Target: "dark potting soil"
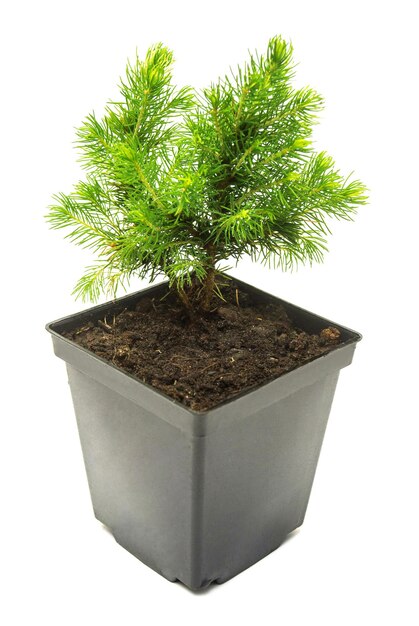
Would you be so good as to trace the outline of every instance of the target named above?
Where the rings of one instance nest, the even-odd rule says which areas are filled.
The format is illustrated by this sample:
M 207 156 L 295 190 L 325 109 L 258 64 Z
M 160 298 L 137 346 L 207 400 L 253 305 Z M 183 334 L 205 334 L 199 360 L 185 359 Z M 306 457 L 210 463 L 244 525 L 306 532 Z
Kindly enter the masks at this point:
M 217 300 L 210 312 L 191 321 L 174 295 L 170 294 L 163 298 L 142 297 L 133 310 L 124 310 L 111 319 L 106 318 L 63 333 L 68 338 L 196 411 L 206 410 L 227 400 L 239 393 L 267 382 L 329 351 L 340 342 L 340 332 L 334 327 L 324 328 L 319 335 L 307 333 L 295 327 L 280 304 L 273 299 L 262 303 L 232 284 L 222 290 L 225 301 Z

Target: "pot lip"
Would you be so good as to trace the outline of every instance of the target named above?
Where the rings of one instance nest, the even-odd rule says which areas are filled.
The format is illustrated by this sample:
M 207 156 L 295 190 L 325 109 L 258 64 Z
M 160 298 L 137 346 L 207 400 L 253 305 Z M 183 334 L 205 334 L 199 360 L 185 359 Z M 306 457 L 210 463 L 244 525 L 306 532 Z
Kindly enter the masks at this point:
M 321 325 L 337 327 L 340 331 L 347 335 L 348 338 L 325 354 L 316 357 L 276 378 L 271 379 L 253 387 L 247 388 L 221 403 L 204 410 L 194 410 L 133 375 L 102 357 L 62 335 L 55 327 L 71 323 L 80 316 L 97 319 L 106 311 L 117 306 L 124 306 L 124 303 L 132 301 L 151 292 L 162 290 L 168 285 L 168 281 L 163 281 L 112 300 L 54 320 L 45 325 L 45 329 L 55 338 L 114 369 L 163 398 L 194 417 L 200 417 L 208 415 L 231 404 L 247 395 L 248 396 L 275 381 L 282 380 L 298 371 L 339 351 L 352 344 L 357 343 L 363 339 L 362 334 L 347 327 L 341 325 L 308 310 L 298 306 L 264 290 L 258 288 L 241 280 L 226 274 L 226 277 L 233 280 L 240 286 L 251 292 L 266 298 L 273 298 L 288 308 L 298 313 L 315 318 Z

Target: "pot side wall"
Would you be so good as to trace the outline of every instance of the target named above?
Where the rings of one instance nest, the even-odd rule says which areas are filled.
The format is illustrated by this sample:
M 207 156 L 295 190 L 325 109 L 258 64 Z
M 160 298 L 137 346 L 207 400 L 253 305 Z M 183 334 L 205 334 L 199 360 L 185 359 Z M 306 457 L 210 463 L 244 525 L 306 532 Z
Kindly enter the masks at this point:
M 287 535 L 302 524 L 305 514 L 339 373 L 336 372 L 282 399 L 257 413 L 213 433 L 206 440 L 206 453 L 203 460 L 204 487 L 202 499 L 202 519 L 200 531 L 203 543 L 201 581 L 214 580 L 224 582 L 270 553 L 282 543 Z
M 204 588 L 213 581 L 224 582 L 277 548 L 289 533 L 303 522 L 328 417 L 339 373 L 332 374 L 255 413 L 199 437 L 173 426 L 159 416 L 151 413 L 68 365 L 68 372 L 94 511 L 97 518 L 111 529 L 117 541 L 143 562 L 170 580 L 180 580 L 192 589 Z

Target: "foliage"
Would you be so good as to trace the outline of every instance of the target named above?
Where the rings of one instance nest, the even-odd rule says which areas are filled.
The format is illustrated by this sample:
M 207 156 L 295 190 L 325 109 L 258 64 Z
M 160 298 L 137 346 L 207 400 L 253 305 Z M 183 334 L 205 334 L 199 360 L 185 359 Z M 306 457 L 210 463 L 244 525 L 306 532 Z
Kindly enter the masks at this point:
M 90 113 L 78 131 L 78 145 L 87 178 L 76 185 L 72 193 L 56 195 L 47 217 L 52 228 L 68 230 L 67 238 L 97 253 L 98 262 L 87 269 L 75 288 L 75 295 L 95 300 L 103 292 L 113 292 L 133 275 L 151 279 L 165 275 L 188 307 L 208 308 L 216 285 L 215 276 L 222 261 L 237 261 L 245 255 L 273 266 L 288 269 L 300 263 L 323 260 L 330 218 L 351 219 L 357 206 L 366 202 L 365 188 L 359 181 L 344 179 L 336 169 L 332 158 L 323 152 L 314 153 L 311 140 L 312 128 L 322 104 L 320 96 L 310 88 L 296 89 L 292 86 L 293 69 L 291 45 L 276 37 L 270 40 L 265 56 L 250 55 L 246 64 L 201 92 L 195 92 L 188 88 L 176 89 L 172 82 L 172 53 L 160 43 L 149 49 L 144 61 L 137 59 L 126 67 L 126 75 L 120 84 L 120 99 L 107 105 L 102 120 Z

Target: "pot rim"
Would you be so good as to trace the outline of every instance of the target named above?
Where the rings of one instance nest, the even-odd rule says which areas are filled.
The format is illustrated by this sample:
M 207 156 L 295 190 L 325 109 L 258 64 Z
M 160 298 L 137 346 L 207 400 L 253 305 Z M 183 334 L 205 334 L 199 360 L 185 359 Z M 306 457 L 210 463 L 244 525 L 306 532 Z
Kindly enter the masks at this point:
M 342 350 L 351 344 L 358 343 L 362 338 L 361 333 L 341 325 L 287 301 L 271 293 L 256 287 L 229 275 L 225 273 L 225 276 L 244 288 L 244 290 L 257 295 L 264 299 L 273 299 L 281 303 L 287 311 L 292 311 L 291 317 L 295 315 L 308 318 L 319 328 L 330 326 L 336 327 L 344 337 L 343 341 L 324 354 L 313 358 L 289 371 L 277 377 L 245 389 L 224 401 L 204 410 L 195 410 L 185 405 L 106 359 L 98 355 L 61 334 L 63 330 L 87 321 L 97 320 L 104 316 L 107 312 L 126 308 L 126 304 L 134 302 L 148 293 L 163 291 L 167 288 L 168 281 L 163 281 L 149 286 L 132 293 L 57 319 L 46 324 L 45 328 L 53 337 L 103 363 L 156 394 L 195 417 L 200 417 L 211 414 L 267 386 L 280 380 L 282 381 L 309 366 Z

